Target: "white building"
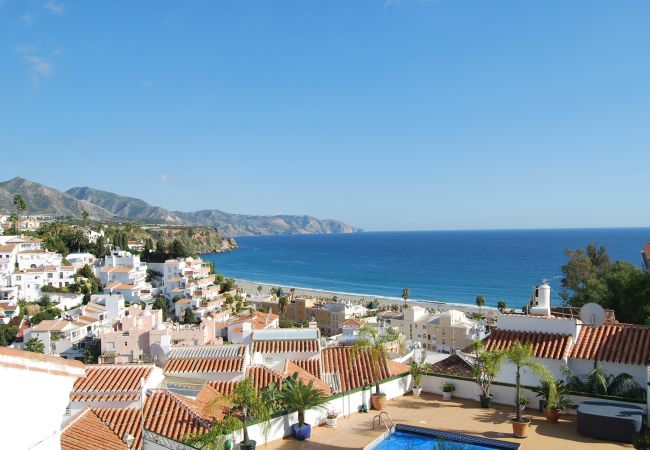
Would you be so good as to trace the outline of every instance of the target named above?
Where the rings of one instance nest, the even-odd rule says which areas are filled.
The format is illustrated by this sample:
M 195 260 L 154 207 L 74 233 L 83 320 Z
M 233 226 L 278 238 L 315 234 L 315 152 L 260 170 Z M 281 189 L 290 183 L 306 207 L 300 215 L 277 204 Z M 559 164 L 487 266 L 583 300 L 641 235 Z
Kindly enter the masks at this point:
M 41 292 L 42 287 L 48 285 L 57 288 L 62 288 L 74 283 L 75 270 L 73 266 L 49 266 L 39 269 L 28 269 L 14 272 L 10 274 L 11 281 L 11 285 L 18 288 L 17 293 L 18 299 L 29 301 L 36 301 L 43 295 Z
M 16 264 L 18 270 L 35 269 L 41 269 L 47 266 L 60 266 L 63 258 L 61 254 L 46 251 L 38 249 L 39 250 L 25 250 L 19 251 L 16 255 Z
M 53 293 L 49 293 L 43 294 L 50 298 L 50 301 L 58 308 L 62 311 L 65 311 L 78 306 L 82 304 L 83 300 L 83 294 L 73 293 L 59 293 L 55 292 Z
M 24 342 L 32 338 L 38 338 L 44 345 L 44 354 L 57 355 L 70 359 L 80 359 L 85 356 L 86 348 L 90 341 L 97 337 L 100 323 L 95 317 L 75 315 L 69 318 L 65 318 L 50 320 L 44 320 L 25 331 Z
M 8 449 L 60 450 L 60 426 L 69 401 L 69 395 L 75 381 L 86 374 L 84 365 L 80 362 L 8 348 L 0 347 L 0 378 L 7 387 L 3 392 L 3 402 L 6 407 L 0 409 L 0 421 L 3 425 L 2 447 Z
M 120 294 L 91 294 L 90 303 L 95 303 L 103 306 L 107 308 L 108 318 L 111 323 L 124 316 L 125 310 L 125 298 Z

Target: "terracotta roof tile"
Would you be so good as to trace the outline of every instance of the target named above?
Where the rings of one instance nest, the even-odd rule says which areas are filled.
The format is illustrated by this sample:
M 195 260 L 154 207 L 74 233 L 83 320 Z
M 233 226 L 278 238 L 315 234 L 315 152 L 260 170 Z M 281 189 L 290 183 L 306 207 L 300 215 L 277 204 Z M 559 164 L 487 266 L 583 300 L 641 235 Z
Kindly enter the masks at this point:
M 346 391 L 361 387 L 366 383 L 373 383 L 376 381 L 373 372 L 371 359 L 369 351 L 362 351 L 354 357 L 352 355 L 352 348 L 348 347 L 333 347 L 322 350 L 322 355 L 323 373 L 337 373 L 341 382 L 341 390 Z M 399 373 L 392 373 L 389 366 L 385 360 L 380 366 L 379 380 L 383 380 Z
M 320 390 L 324 395 L 328 397 L 332 395 L 332 390 L 328 384 L 317 376 L 315 376 L 301 367 L 290 361 L 286 361 L 285 366 L 285 375 L 288 377 L 295 375 L 297 375 L 297 379 L 307 385 L 312 384 L 314 388 Z
M 231 358 L 197 359 L 176 359 L 168 361 L 164 369 L 164 373 L 194 373 L 217 372 L 239 372 L 243 370 L 243 357 L 233 357 Z
M 106 366 L 98 365 L 94 366 L 90 365 L 86 367 L 86 377 L 76 381 L 70 396 L 71 401 L 137 401 L 140 397 L 140 380 L 148 378 L 153 371 L 153 365 L 131 365 L 133 366 L 107 365 Z
M 206 387 L 206 386 L 210 388 L 216 392 L 222 395 L 228 395 L 232 393 L 238 382 L 239 381 L 208 381 L 204 386 L 197 397 L 197 398 L 201 397 L 202 400 L 205 400 L 205 394 L 202 395 L 203 391 Z
M 650 359 L 650 327 L 641 325 L 621 324 L 605 324 L 595 328 L 582 326 L 577 340 L 571 351 L 571 357 L 578 359 L 588 359 L 626 364 L 641 365 L 647 365 Z
M 305 360 L 292 360 L 290 361 L 313 375 L 317 377 L 322 379 L 322 365 L 320 359 L 309 359 Z
M 312 339 L 306 339 L 302 340 L 259 340 L 253 342 L 253 352 L 268 353 L 317 353 L 319 350 L 319 345 L 318 340 Z
M 127 446 L 125 442 L 102 421 L 94 412 L 89 409 L 85 409 L 67 423 L 63 428 L 60 441 L 62 450 L 86 450 L 91 449 L 114 450 L 126 450 Z
M 364 323 L 360 320 L 355 318 L 351 318 L 339 323 L 339 327 L 361 327 Z
M 538 358 L 553 359 L 565 359 L 568 355 L 572 339 L 570 335 L 566 335 L 536 332 L 527 332 L 495 329 L 485 340 L 485 351 L 500 350 L 508 350 L 516 340 L 524 344 L 531 344 L 533 348 L 533 356 Z
M 152 395 L 148 396 L 144 409 L 144 425 L 146 429 L 175 440 L 179 441 L 191 433 L 207 433 L 209 423 L 195 411 L 196 403 L 188 398 L 171 392 L 167 390 L 154 390 Z M 139 410 L 134 408 L 123 408 L 119 409 L 107 408 L 100 408 L 92 410 L 118 435 L 122 435 L 126 432 L 135 437 L 133 449 L 142 449 L 141 422 Z
M 431 365 L 431 373 L 464 377 L 471 377 L 472 373 L 470 365 L 457 355 L 452 355 Z

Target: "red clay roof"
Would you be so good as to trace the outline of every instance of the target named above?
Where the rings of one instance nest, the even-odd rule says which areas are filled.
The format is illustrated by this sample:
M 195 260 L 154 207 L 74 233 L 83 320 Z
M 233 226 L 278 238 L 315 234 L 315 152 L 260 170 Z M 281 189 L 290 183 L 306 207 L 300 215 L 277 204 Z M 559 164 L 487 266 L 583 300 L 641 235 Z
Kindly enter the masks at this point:
M 589 359 L 627 364 L 646 365 L 650 359 L 650 327 L 641 325 L 621 324 L 605 324 L 595 328 L 588 327 L 583 325 L 577 340 L 571 351 L 571 357 L 578 359 Z
M 332 391 L 329 385 L 324 381 L 318 377 L 312 374 L 301 367 L 290 361 L 286 361 L 285 366 L 285 375 L 289 378 L 295 374 L 297 376 L 297 380 L 301 381 L 307 385 L 313 385 L 313 387 L 319 390 L 326 396 L 332 396 Z
M 322 356 L 323 372 L 328 373 L 337 373 L 340 379 L 342 392 L 362 387 L 366 383 L 374 383 L 376 381 L 372 368 L 372 363 L 369 351 L 362 351 L 354 357 L 352 355 L 352 349 L 349 347 L 333 347 L 322 350 Z M 408 371 L 408 366 L 400 367 L 398 372 L 392 372 L 385 360 L 380 366 L 379 381 L 400 373 L 404 373 Z
M 217 372 L 238 372 L 243 370 L 243 357 L 234 357 L 232 358 L 197 359 L 176 359 L 168 361 L 164 369 L 164 373 L 194 373 Z
M 351 318 L 339 323 L 339 327 L 361 327 L 364 323 L 360 320 L 355 318 Z
M 533 348 L 533 356 L 538 358 L 553 359 L 565 359 L 568 355 L 572 339 L 570 335 L 566 335 L 536 332 L 527 332 L 495 329 L 485 340 L 485 350 L 489 351 L 496 350 L 508 350 L 516 340 L 524 344 L 531 344 Z
M 175 440 L 180 441 L 190 433 L 206 433 L 208 429 L 208 422 L 202 418 L 198 412 L 193 409 L 194 401 L 186 397 L 162 389 L 154 391 L 152 395 L 148 396 L 144 409 L 144 424 L 146 429 Z M 126 431 L 135 438 L 133 449 L 142 449 L 141 422 L 139 410 L 134 408 L 99 408 L 92 411 L 118 435 L 123 436 Z M 100 446 L 96 448 L 104 448 Z
M 248 368 L 246 373 L 246 377 L 252 379 L 257 389 L 260 389 L 267 386 L 272 382 L 276 383 L 279 389 L 282 384 L 283 378 L 282 374 L 276 371 L 271 368 L 264 366 L 259 365 L 257 366 L 252 366 Z
M 316 353 L 320 350 L 317 339 L 303 339 L 301 340 L 261 340 L 253 342 L 253 352 L 270 353 L 301 353 L 305 352 Z
M 154 365 L 88 365 L 86 368 L 86 378 L 76 380 L 70 396 L 71 401 L 137 401 L 140 397 L 140 380 L 144 378 L 146 380 L 151 374 L 154 368 Z
M 452 355 L 431 365 L 431 373 L 464 377 L 472 377 L 472 370 L 470 365 L 457 355 Z
M 320 359 L 310 359 L 306 360 L 292 360 L 290 361 L 313 375 L 317 377 L 322 379 L 322 367 Z
M 114 432 L 90 409 L 85 409 L 76 416 L 63 428 L 60 441 L 62 450 L 85 450 L 89 449 L 122 450 L 126 450 L 128 445 Z

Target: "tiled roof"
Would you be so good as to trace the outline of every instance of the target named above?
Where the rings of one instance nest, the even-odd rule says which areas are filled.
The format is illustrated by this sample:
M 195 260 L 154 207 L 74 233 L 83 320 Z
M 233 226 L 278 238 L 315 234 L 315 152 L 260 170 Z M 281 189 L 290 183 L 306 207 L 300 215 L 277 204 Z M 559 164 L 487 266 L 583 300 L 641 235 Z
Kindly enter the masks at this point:
M 318 378 L 322 378 L 322 365 L 320 359 L 309 359 L 305 360 L 292 360 L 291 362 L 295 364 Z
M 456 355 L 452 355 L 431 365 L 431 369 L 432 373 L 439 374 L 463 377 L 471 377 L 472 373 L 470 365 L 467 363 L 460 357 Z
M 148 396 L 144 409 L 144 425 L 146 429 L 175 440 L 180 441 L 190 433 L 207 433 L 209 423 L 193 408 L 196 404 L 193 400 L 166 390 L 154 390 L 152 395 Z M 141 422 L 139 410 L 134 408 L 102 408 L 93 410 L 98 417 L 103 421 L 118 435 L 123 436 L 125 431 L 135 437 L 133 449 L 142 449 Z
M 317 340 L 311 339 L 299 340 L 257 340 L 253 342 L 253 352 L 268 353 L 315 353 L 319 351 L 319 345 Z
M 32 327 L 32 331 L 40 332 L 49 331 L 62 331 L 67 326 L 72 324 L 72 322 L 68 320 L 64 319 L 53 319 L 51 320 L 43 320 L 36 325 Z
M 538 332 L 529 332 L 494 329 L 485 341 L 485 351 L 500 350 L 508 350 L 516 340 L 524 344 L 531 344 L 533 348 L 533 356 L 538 358 L 553 359 L 565 359 L 568 355 L 572 339 L 570 335 L 555 334 Z
M 361 327 L 364 323 L 360 320 L 355 318 L 351 318 L 339 323 L 339 327 Z
M 571 357 L 578 359 L 590 359 L 624 364 L 647 365 L 650 359 L 650 327 L 641 325 L 619 324 L 605 324 L 595 328 L 583 325 L 577 340 L 571 351 Z
M 369 351 L 361 351 L 355 356 L 352 355 L 352 349 L 349 347 L 333 347 L 322 350 L 322 361 L 324 374 L 336 373 L 340 377 L 341 387 L 342 391 L 346 391 L 362 387 L 366 383 L 373 383 L 376 381 L 372 368 L 372 363 Z M 381 380 L 397 374 L 407 372 L 393 372 L 385 360 L 380 366 L 379 380 Z
M 195 373 L 218 372 L 241 372 L 243 369 L 243 365 L 244 361 L 243 357 L 235 357 L 232 358 L 198 359 L 180 359 L 168 360 L 164 370 L 165 373 Z
M 102 421 L 94 412 L 89 409 L 85 409 L 67 423 L 63 428 L 60 440 L 61 446 L 61 450 L 86 450 L 90 449 L 121 450 L 126 450 L 127 446 L 125 442 Z
M 137 401 L 140 397 L 140 380 L 144 378 L 146 380 L 151 374 L 154 368 L 154 365 L 90 365 L 86 366 L 86 377 L 76 381 L 70 396 L 71 401 L 115 401 L 126 402 Z
M 202 390 L 201 390 L 196 398 L 205 401 L 208 394 L 204 393 L 204 389 L 207 387 L 219 394 L 223 395 L 227 395 L 231 394 L 234 389 L 237 385 L 239 381 L 209 381 L 204 385 Z M 217 394 L 211 393 L 213 394 L 209 394 L 209 397 L 213 397 Z
M 252 379 L 257 389 L 260 389 L 267 386 L 272 382 L 281 387 L 283 379 L 283 375 L 276 371 L 271 368 L 262 365 L 258 365 L 249 367 L 246 372 L 246 377 Z
M 286 361 L 285 366 L 285 376 L 290 377 L 296 375 L 298 380 L 308 385 L 312 384 L 314 388 L 318 389 L 326 396 L 332 396 L 332 390 L 328 384 L 317 376 L 315 376 L 301 367 L 290 361 Z
M 241 345 L 205 345 L 202 346 L 176 347 L 171 350 L 168 356 L 168 360 L 175 359 L 208 359 L 217 358 L 240 357 L 244 356 L 245 352 L 245 346 Z

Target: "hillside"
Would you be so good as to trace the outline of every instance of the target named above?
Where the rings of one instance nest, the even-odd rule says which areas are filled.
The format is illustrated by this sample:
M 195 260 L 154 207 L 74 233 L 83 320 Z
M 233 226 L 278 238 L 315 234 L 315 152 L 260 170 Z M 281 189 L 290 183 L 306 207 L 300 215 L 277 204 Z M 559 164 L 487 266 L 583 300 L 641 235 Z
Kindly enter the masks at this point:
M 14 194 L 20 194 L 26 202 L 27 208 L 26 214 L 50 214 L 58 216 L 80 217 L 83 211 L 87 211 L 91 217 L 97 220 L 109 220 L 113 219 L 113 214 L 99 206 L 76 198 L 58 190 L 46 186 L 20 177 L 0 183 L 0 209 L 8 210 L 10 211 L 14 210 L 13 201 Z
M 139 223 L 192 226 L 215 227 L 225 236 L 281 234 L 347 233 L 362 231 L 337 220 L 319 219 L 309 216 L 282 215 L 262 216 L 233 214 L 217 210 L 204 210 L 193 212 L 170 211 L 164 208 L 151 205 L 140 199 L 116 194 L 87 187 L 75 187 L 64 192 L 18 177 L 11 180 L 0 183 L 0 210 L 14 211 L 13 198 L 14 194 L 21 194 L 27 203 L 27 214 L 50 214 L 56 216 L 79 218 L 84 210 L 89 213 L 91 219 L 99 221 L 126 221 Z

